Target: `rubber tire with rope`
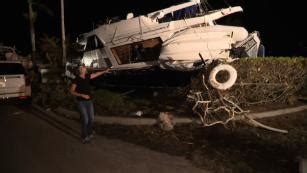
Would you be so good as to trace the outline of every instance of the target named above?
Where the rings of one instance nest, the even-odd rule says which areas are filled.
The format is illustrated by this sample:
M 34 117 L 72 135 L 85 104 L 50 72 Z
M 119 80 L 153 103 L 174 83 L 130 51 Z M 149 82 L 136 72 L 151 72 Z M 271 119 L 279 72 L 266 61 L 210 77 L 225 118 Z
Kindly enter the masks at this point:
M 219 64 L 211 70 L 209 77 L 209 82 L 213 88 L 221 90 L 226 90 L 233 86 L 236 81 L 237 77 L 237 73 L 236 69 L 232 66 L 228 64 Z M 216 77 L 217 75 L 220 71 L 224 71 L 228 72 L 229 76 L 229 79 L 226 81 L 222 83 L 217 81 Z

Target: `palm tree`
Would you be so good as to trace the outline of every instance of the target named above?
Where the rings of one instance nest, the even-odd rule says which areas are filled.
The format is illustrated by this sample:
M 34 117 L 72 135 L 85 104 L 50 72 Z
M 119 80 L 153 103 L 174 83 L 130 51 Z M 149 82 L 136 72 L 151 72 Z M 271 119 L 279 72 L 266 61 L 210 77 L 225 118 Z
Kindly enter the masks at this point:
M 36 14 L 33 10 L 33 2 L 34 4 L 33 0 L 28 0 L 28 6 L 29 14 L 28 16 L 30 29 L 31 39 L 32 56 L 32 60 L 35 64 L 36 61 L 35 56 L 36 51 L 35 36 L 35 30 L 34 23 L 36 19 L 37 15 Z
M 47 62 L 52 65 L 52 67 L 56 68 L 60 67 L 62 63 L 61 60 L 61 52 L 60 39 L 54 36 L 49 36 L 45 34 L 38 40 L 39 44 L 39 48 L 43 55 L 42 59 L 43 58 L 46 58 Z
M 37 9 L 41 9 L 47 13 L 48 14 L 52 16 L 53 14 L 51 10 L 47 7 L 44 5 L 40 3 L 38 3 L 38 0 L 27 0 L 28 4 L 28 9 L 29 11 L 27 15 L 26 13 L 26 17 L 29 21 L 29 24 L 31 37 L 31 41 L 32 55 L 32 59 L 33 63 L 36 63 L 36 50 L 35 27 L 35 23 L 37 16 L 37 11 L 34 10 Z M 34 8 L 35 7 L 37 8 Z

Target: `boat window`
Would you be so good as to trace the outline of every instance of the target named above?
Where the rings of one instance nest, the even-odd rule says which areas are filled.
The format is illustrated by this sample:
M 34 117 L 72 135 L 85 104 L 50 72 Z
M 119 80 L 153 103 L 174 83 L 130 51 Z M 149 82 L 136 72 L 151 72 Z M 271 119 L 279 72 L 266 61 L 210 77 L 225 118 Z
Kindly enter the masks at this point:
M 170 13 L 164 16 L 163 18 L 159 19 L 159 23 L 168 22 L 176 20 L 180 20 L 185 19 L 196 17 L 199 12 L 199 9 L 197 5 L 194 5 L 192 6 L 175 11 L 172 13 Z
M 126 64 L 142 62 L 150 61 L 154 61 L 158 60 L 162 45 L 162 40 L 159 38 L 152 38 L 154 39 L 150 39 L 139 42 L 137 42 L 130 44 L 120 46 L 112 48 L 111 50 L 119 65 L 120 64 Z
M 174 19 L 177 20 L 183 19 L 186 18 L 191 18 L 196 16 L 197 12 L 197 10 L 198 10 L 196 5 L 192 6 L 179 10 L 174 13 Z
M 102 41 L 101 43 L 100 39 L 95 35 L 88 37 L 86 47 L 86 51 L 89 51 L 97 49 L 102 48 L 104 47 Z

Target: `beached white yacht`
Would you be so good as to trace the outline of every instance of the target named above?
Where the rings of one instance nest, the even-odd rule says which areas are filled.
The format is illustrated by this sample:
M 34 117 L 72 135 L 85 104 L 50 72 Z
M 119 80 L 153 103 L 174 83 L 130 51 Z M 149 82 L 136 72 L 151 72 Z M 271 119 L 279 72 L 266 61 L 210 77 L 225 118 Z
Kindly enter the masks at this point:
M 91 31 L 78 36 L 77 43 L 83 45 L 83 56 L 81 61 L 88 67 L 99 68 L 111 67 L 115 70 L 142 68 L 146 68 L 157 65 L 163 68 L 183 71 L 196 69 L 200 63 L 200 53 L 205 60 L 222 59 L 228 60 L 240 56 L 257 56 L 260 40 L 256 32 L 249 34 L 245 28 L 234 26 L 216 25 L 215 20 L 234 13 L 243 11 L 241 7 L 232 7 L 206 12 L 201 10 L 199 0 L 192 0 L 194 1 L 184 3 L 150 13 L 146 15 L 141 15 L 136 17 L 131 13 L 128 14 L 126 19 L 115 22 L 102 25 Z
M 260 41 L 257 32 L 249 33 L 244 27 L 220 25 L 216 25 L 215 21 L 231 14 L 244 11 L 240 6 L 210 11 L 206 11 L 202 10 L 200 0 L 194 0 L 189 2 L 183 3 L 144 15 L 135 16 L 131 13 L 127 14 L 126 19 L 109 23 L 102 25 L 91 31 L 80 35 L 77 40 L 77 44 L 81 45 L 83 54 L 81 60 L 88 68 L 97 69 L 112 67 L 115 71 L 119 70 L 144 69 L 157 66 L 162 69 L 168 69 L 180 71 L 189 71 L 198 69 L 205 64 L 217 59 L 231 60 L 238 57 L 257 57 Z

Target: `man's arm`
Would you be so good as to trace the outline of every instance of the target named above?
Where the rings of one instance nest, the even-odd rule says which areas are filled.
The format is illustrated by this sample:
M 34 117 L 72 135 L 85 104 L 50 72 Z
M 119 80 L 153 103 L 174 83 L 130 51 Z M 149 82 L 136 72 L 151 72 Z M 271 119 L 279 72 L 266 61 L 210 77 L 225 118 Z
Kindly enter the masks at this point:
M 101 76 L 101 75 L 106 73 L 110 71 L 110 68 L 106 68 L 108 69 L 101 71 L 94 73 L 93 72 L 90 76 L 90 79 L 93 79 L 99 76 Z
M 70 88 L 70 93 L 75 96 L 81 97 L 85 99 L 90 99 L 90 96 L 85 94 L 83 94 L 76 92 L 76 84 L 73 83 Z

